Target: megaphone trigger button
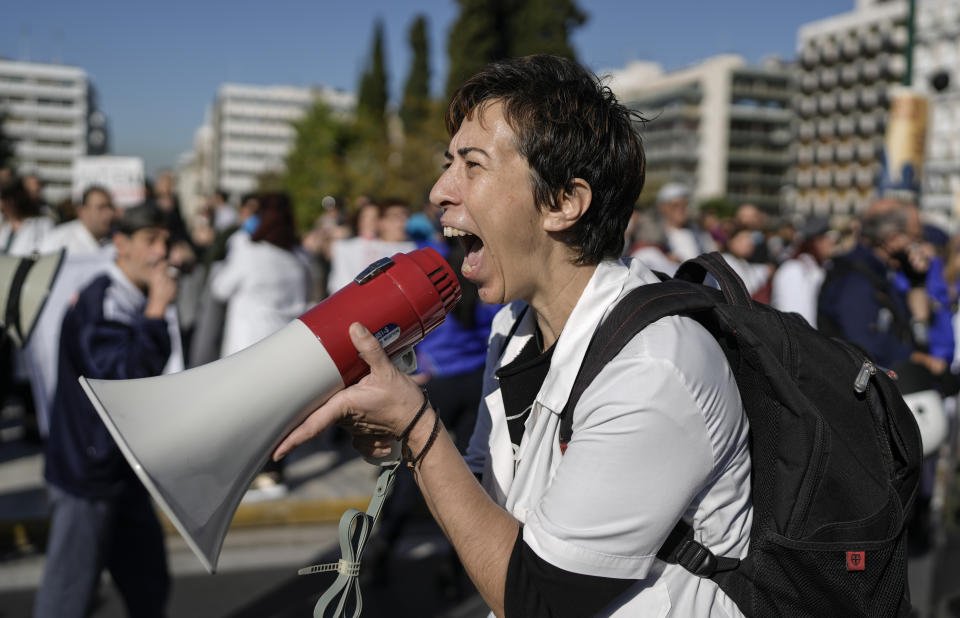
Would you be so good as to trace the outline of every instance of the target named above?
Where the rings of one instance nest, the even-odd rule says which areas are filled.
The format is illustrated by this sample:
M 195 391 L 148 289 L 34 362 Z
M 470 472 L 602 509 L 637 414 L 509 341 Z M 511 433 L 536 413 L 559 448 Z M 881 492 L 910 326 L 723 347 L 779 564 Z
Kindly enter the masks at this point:
M 377 261 L 370 265 L 354 278 L 354 280 L 358 285 L 362 285 L 368 282 L 386 270 L 395 263 L 388 256 Z

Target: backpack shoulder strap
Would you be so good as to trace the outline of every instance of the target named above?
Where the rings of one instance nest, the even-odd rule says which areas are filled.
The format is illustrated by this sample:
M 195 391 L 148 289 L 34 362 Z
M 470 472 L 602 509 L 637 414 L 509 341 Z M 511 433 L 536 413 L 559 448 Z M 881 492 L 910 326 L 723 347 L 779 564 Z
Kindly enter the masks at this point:
M 565 406 L 561 413 L 560 428 L 560 438 L 561 448 L 565 448 L 572 434 L 573 412 L 582 394 L 602 370 L 634 336 L 650 324 L 669 315 L 690 314 L 709 310 L 722 301 L 714 290 L 698 284 L 685 281 L 672 280 L 659 283 L 642 285 L 628 293 L 611 312 L 594 333 Z
M 674 279 L 655 284 L 642 285 L 627 294 L 600 325 L 592 338 L 566 404 L 561 414 L 559 435 L 561 449 L 565 450 L 572 435 L 573 412 L 584 391 L 602 370 L 636 334 L 652 323 L 666 316 L 683 314 L 692 315 L 709 311 L 725 301 L 718 291 L 695 282 Z M 667 562 L 680 564 L 690 572 L 702 577 L 711 577 L 715 574 L 736 569 L 740 563 L 738 559 L 716 556 L 708 549 L 694 540 L 693 528 L 686 522 L 680 519 L 658 553 L 658 558 Z M 713 263 L 700 266 L 700 281 L 708 271 L 713 272 Z
M 674 278 L 701 284 L 709 273 L 717 282 L 724 297 L 729 304 L 752 308 L 754 303 L 744 283 L 740 277 L 727 262 L 720 252 L 710 252 L 686 261 L 678 269 Z

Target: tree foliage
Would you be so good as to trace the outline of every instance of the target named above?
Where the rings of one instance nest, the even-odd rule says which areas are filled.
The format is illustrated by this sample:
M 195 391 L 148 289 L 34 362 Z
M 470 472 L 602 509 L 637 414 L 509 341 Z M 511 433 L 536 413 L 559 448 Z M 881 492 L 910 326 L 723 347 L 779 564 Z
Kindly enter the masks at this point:
M 11 142 L 4 131 L 4 126 L 6 119 L 6 112 L 0 107 L 0 167 L 4 167 L 12 161 L 13 155 L 13 150 Z
M 355 149 L 358 138 L 355 120 L 336 116 L 323 102 L 319 102 L 295 125 L 296 139 L 287 159 L 285 172 L 277 176 L 260 178 L 260 190 L 283 189 L 291 193 L 296 208 L 298 223 L 302 228 L 309 227 L 322 211 L 322 198 L 328 195 L 339 196 L 353 195 L 356 189 L 356 173 L 348 161 L 348 153 Z
M 505 58 L 544 53 L 577 59 L 569 38 L 575 28 L 585 23 L 587 16 L 573 0 L 458 0 L 460 12 L 450 31 L 448 42 L 449 70 L 446 87 L 446 95 L 448 99 L 464 81 L 490 62 Z
M 518 5 L 510 17 L 510 38 L 509 55 L 515 57 L 537 54 L 549 54 L 574 59 L 576 54 L 569 40 L 572 31 L 586 22 L 587 15 L 577 7 L 575 0 L 526 0 L 515 3 Z
M 357 196 L 368 195 L 376 199 L 391 195 L 406 199 L 415 210 L 423 204 L 443 165 L 443 153 L 448 140 L 443 123 L 444 103 L 429 98 L 430 70 L 427 18 L 419 14 L 408 31 L 412 60 L 399 111 L 404 131 L 387 130 L 393 126 L 388 117 L 388 78 L 385 66 L 383 23 L 378 20 L 374 25 L 370 55 L 360 78 L 356 113 L 351 116 L 336 115 L 326 106 L 318 103 L 296 126 L 297 136 L 284 173 L 261 178 L 261 189 L 286 189 L 293 196 L 300 226 L 308 228 L 323 210 L 322 199 L 329 194 L 352 204 Z M 571 32 L 587 18 L 573 0 L 457 0 L 461 12 L 450 32 L 448 46 L 450 69 L 447 85 L 449 93 L 488 62 L 510 56 L 544 52 L 574 58 L 569 39 Z
M 375 23 L 370 55 L 368 62 L 360 81 L 357 103 L 358 116 L 362 118 L 364 122 L 385 131 L 386 125 L 385 117 L 388 98 L 388 77 L 385 63 L 383 22 L 378 19 Z
M 428 25 L 426 15 L 420 14 L 415 19 L 409 31 L 409 42 L 413 54 L 410 71 L 405 85 L 400 114 L 406 132 L 409 133 L 419 129 L 429 113 L 430 101 L 430 78 L 428 32 Z
M 446 95 L 447 101 L 456 89 L 467 79 L 488 63 L 508 56 L 509 47 L 506 35 L 507 0 L 457 0 L 460 13 L 448 32 L 448 50 L 449 70 L 446 85 Z

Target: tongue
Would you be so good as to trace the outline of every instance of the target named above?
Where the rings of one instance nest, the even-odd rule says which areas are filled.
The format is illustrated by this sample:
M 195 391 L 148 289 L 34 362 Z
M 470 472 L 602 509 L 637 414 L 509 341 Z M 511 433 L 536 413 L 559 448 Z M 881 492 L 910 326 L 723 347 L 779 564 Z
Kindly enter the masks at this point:
M 464 264 L 469 267 L 470 271 L 477 268 L 482 259 L 482 254 L 484 246 L 483 242 L 478 239 L 473 242 L 469 249 L 466 253 L 464 259 Z

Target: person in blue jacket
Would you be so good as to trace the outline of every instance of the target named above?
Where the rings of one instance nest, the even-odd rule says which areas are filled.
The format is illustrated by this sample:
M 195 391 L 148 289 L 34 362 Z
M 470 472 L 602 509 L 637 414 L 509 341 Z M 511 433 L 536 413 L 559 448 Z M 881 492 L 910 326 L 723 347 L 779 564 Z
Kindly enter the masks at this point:
M 882 367 L 893 369 L 911 362 L 921 364 L 937 375 L 943 374 L 946 362 L 930 353 L 931 306 L 926 287 L 930 265 L 925 254 L 913 241 L 910 231 L 910 216 L 905 209 L 880 202 L 869 209 L 862 222 L 861 242 L 851 251 L 834 259 L 828 270 L 818 301 L 818 328 L 829 335 L 843 338 L 860 346 Z
M 170 585 L 163 534 L 146 490 L 138 480 L 78 383 L 78 378 L 126 379 L 147 377 L 183 367 L 172 304 L 177 294 L 177 281 L 167 272 L 167 243 L 169 236 L 162 211 L 150 203 L 126 210 L 118 222 L 113 238 L 116 251 L 116 261 L 82 291 L 64 317 L 59 353 L 58 383 L 50 420 L 50 432 L 45 455 L 45 473 L 52 511 L 46 565 L 35 604 L 36 618 L 89 616 L 103 568 L 107 568 L 132 617 L 163 616 Z M 143 419 L 160 423 L 164 419 Z

